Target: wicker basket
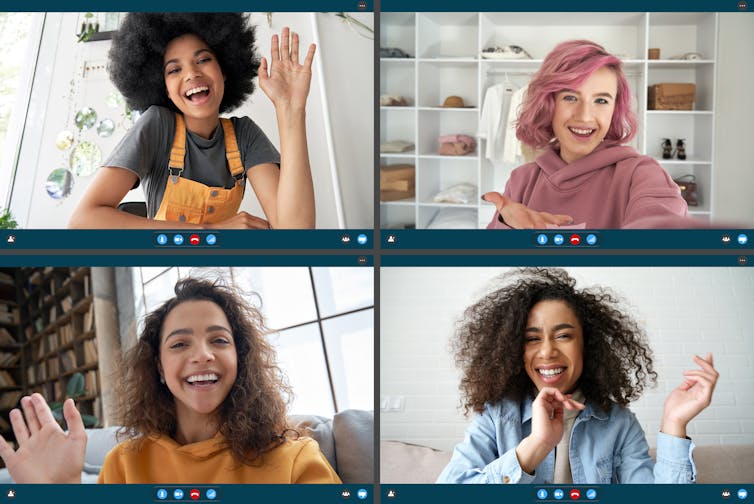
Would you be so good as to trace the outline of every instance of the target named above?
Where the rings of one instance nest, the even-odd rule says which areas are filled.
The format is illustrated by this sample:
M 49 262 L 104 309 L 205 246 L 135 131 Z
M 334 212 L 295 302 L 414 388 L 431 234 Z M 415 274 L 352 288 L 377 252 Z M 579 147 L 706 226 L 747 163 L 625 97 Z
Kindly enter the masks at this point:
M 648 87 L 648 110 L 692 110 L 695 99 L 696 85 L 692 83 L 660 83 Z

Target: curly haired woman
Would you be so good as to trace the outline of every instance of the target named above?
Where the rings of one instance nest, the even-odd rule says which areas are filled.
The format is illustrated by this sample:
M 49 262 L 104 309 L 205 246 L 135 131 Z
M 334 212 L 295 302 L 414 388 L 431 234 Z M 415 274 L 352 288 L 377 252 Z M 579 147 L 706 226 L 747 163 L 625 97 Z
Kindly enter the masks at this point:
M 261 314 L 230 288 L 207 281 L 188 278 L 176 283 L 174 297 L 147 316 L 144 330 L 136 345 L 127 353 L 121 366 L 119 416 L 123 428 L 118 435 L 130 438 L 116 446 L 108 453 L 99 476 L 99 483 L 341 483 L 339 478 L 312 438 L 300 437 L 287 426 L 285 396 L 289 390 L 276 364 L 274 349 L 264 340 Z M 17 408 L 11 411 L 10 418 L 19 447 L 16 452 L 0 438 L 0 454 L 15 482 L 79 483 L 84 462 L 87 438 L 81 418 L 70 398 L 64 403 L 64 415 L 70 429 L 67 434 L 60 429 L 43 397 L 39 393 L 21 399 L 23 414 Z
M 299 64 L 299 36 L 284 27 L 280 37 L 273 35 L 271 62 L 255 54 L 255 29 L 243 13 L 128 13 L 114 38 L 109 55 L 110 77 L 131 108 L 145 112 L 109 156 L 81 200 L 69 222 L 69 227 L 94 228 L 313 228 L 315 220 L 314 195 L 306 140 L 305 109 L 311 80 L 315 46 L 310 45 L 303 64 Z M 254 90 L 253 78 L 259 76 L 259 85 L 275 106 L 281 146 L 280 155 L 259 127 L 248 117 L 221 119 L 219 114 L 239 107 Z M 127 192 L 142 182 L 147 204 L 147 219 L 119 211 L 117 207 Z M 264 219 L 239 210 L 247 178 L 264 212 Z
M 490 192 L 483 195 L 483 199 L 494 204 L 497 210 L 487 229 L 540 228 L 564 226 L 580 228 L 647 228 L 700 227 L 705 225 L 688 217 L 688 209 L 677 185 L 657 161 L 626 145 L 637 133 L 637 119 L 631 108 L 631 93 L 621 60 L 596 43 L 586 40 L 573 40 L 558 44 L 544 59 L 541 67 L 529 83 L 516 128 L 516 136 L 525 145 L 542 152 L 534 161 L 516 168 L 512 173 L 503 194 Z
M 575 280 L 562 270 L 521 269 L 505 277 L 505 284 L 467 309 L 454 341 L 456 360 L 464 375 L 461 382 L 465 411 L 478 413 L 437 482 L 446 483 L 563 483 L 586 484 L 613 483 L 693 483 L 697 473 L 691 456 L 694 445 L 686 435 L 686 424 L 710 404 L 718 374 L 713 366 L 711 354 L 704 358 L 693 356 L 700 369 L 684 371 L 685 380 L 666 398 L 658 440 L 656 464 L 650 458 L 644 432 L 627 405 L 640 396 L 647 381 L 656 381 L 651 354 L 639 325 L 622 311 L 617 297 L 604 289 L 577 289 Z

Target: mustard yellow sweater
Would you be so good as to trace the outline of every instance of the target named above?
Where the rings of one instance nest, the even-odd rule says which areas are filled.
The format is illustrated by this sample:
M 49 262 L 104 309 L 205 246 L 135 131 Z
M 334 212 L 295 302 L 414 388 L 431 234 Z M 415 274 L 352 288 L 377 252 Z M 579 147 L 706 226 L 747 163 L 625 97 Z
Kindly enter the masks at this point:
M 342 483 L 320 450 L 316 441 L 307 437 L 291 440 L 266 453 L 251 466 L 236 462 L 228 448 L 222 446 L 224 439 L 219 432 L 213 439 L 185 445 L 181 445 L 168 436 L 144 439 L 140 447 L 134 450 L 134 440 L 123 442 L 114 447 L 106 456 L 99 478 L 98 483 L 183 484 L 238 484 L 261 483 L 277 484 L 296 483 Z

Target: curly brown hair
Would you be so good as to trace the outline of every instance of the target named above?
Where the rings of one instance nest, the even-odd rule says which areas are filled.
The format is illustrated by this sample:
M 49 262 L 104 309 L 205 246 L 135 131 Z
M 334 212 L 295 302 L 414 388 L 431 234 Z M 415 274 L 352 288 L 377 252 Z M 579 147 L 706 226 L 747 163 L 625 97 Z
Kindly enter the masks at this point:
M 262 314 L 245 301 L 240 293 L 218 280 L 214 281 L 186 277 L 175 284 L 175 296 L 146 316 L 144 328 L 135 346 L 126 353 L 121 364 L 118 383 L 120 399 L 116 415 L 123 426 L 119 433 L 120 438 L 134 438 L 137 447 L 145 437 L 163 435 L 174 436 L 177 428 L 175 401 L 168 387 L 160 382 L 158 367 L 160 356 L 160 335 L 163 323 L 169 312 L 179 304 L 188 301 L 207 300 L 215 303 L 223 310 L 230 324 L 237 354 L 237 377 L 228 395 L 219 408 L 219 427 L 234 458 L 239 463 L 252 464 L 263 454 L 283 443 L 289 431 L 286 419 L 287 400 L 292 392 L 276 361 L 276 351 L 264 338 L 265 331 Z
M 656 383 L 657 375 L 652 366 L 652 356 L 644 332 L 635 321 L 621 310 L 621 303 L 617 295 L 604 288 L 575 289 L 576 281 L 563 269 L 521 268 L 503 275 L 497 280 L 505 284 L 466 309 L 451 343 L 457 365 L 464 373 L 459 387 L 462 393 L 462 405 L 466 414 L 483 411 L 485 404 L 497 402 L 504 398 L 520 401 L 537 393 L 524 368 L 525 329 L 531 308 L 542 300 L 559 300 L 565 302 L 573 311 L 582 325 L 584 341 L 583 370 L 578 384 L 586 398 L 597 403 L 606 412 L 613 404 L 626 405 L 640 396 L 647 382 Z

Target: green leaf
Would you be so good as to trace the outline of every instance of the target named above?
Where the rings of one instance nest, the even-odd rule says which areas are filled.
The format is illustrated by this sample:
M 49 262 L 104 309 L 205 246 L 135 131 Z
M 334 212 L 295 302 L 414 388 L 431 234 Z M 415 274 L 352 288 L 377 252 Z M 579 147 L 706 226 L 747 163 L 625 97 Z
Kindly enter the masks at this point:
M 84 375 L 78 371 L 77 373 L 73 374 L 68 382 L 66 389 L 67 397 L 71 398 L 75 398 L 85 394 L 85 390 Z
M 95 427 L 99 422 L 98 418 L 95 416 L 90 415 L 86 414 L 82 414 L 82 420 L 85 427 Z
M 64 421 L 64 418 L 62 408 L 58 409 L 54 409 L 51 411 L 53 416 L 59 423 Z

